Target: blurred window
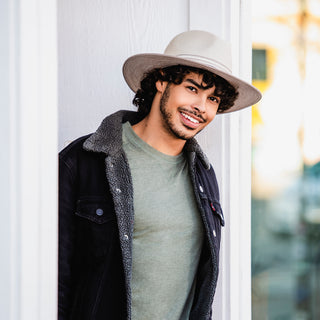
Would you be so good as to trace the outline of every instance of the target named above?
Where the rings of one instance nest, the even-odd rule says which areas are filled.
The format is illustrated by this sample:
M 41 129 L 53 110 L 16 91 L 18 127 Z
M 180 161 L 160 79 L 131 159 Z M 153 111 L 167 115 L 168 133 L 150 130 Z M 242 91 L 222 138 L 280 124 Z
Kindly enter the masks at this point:
M 266 56 L 266 50 L 264 49 L 253 49 L 252 52 L 252 64 L 253 62 L 252 71 L 252 79 L 255 80 L 266 80 L 267 76 Z
M 252 118 L 252 320 L 313 320 L 320 319 L 320 127 L 319 79 L 320 65 L 320 0 L 256 0 L 251 2 L 253 7 L 253 84 L 263 92 L 263 98 L 259 104 L 253 107 Z

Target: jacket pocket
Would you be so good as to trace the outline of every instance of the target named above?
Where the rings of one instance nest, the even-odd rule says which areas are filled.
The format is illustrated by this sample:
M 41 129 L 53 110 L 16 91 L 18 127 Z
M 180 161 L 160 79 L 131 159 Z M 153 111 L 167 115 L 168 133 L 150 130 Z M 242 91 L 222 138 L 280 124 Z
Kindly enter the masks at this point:
M 99 197 L 86 197 L 78 200 L 75 214 L 78 218 L 77 236 L 82 253 L 87 258 L 100 258 L 106 255 L 114 241 L 117 233 L 117 226 L 115 214 L 112 201 Z

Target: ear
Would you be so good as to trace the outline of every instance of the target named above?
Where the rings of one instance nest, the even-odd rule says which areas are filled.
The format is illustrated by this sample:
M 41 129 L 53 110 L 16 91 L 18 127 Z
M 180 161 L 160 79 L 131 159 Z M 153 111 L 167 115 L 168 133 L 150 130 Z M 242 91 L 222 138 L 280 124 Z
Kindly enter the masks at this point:
M 156 85 L 157 91 L 161 93 L 163 93 L 167 85 L 167 82 L 166 82 L 159 80 L 158 80 L 155 85 Z

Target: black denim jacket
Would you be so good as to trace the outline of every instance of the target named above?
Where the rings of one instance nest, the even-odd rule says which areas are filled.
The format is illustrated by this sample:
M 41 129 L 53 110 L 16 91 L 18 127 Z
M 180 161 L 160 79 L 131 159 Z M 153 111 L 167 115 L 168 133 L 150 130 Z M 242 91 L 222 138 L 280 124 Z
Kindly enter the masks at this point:
M 96 133 L 78 139 L 61 151 L 59 157 L 59 295 L 58 316 L 59 320 L 72 319 L 104 319 L 131 319 L 131 289 L 130 285 L 132 260 L 133 212 L 133 192 L 129 166 L 122 145 L 121 124 L 127 121 L 133 124 L 141 120 L 136 112 L 120 111 L 104 119 Z M 196 289 L 190 319 L 198 320 L 211 319 L 211 308 L 216 287 L 218 274 L 221 227 L 225 223 L 219 201 L 219 191 L 214 171 L 194 138 L 186 142 L 184 150 L 188 160 L 190 174 L 197 202 L 205 229 L 205 239 L 197 273 Z

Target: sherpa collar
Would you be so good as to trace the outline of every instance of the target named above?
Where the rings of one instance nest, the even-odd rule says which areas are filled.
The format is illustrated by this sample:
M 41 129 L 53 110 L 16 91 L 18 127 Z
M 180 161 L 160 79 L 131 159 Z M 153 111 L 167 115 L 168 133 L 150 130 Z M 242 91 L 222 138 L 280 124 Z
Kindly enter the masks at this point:
M 96 132 L 91 135 L 84 143 L 83 146 L 85 150 L 96 152 L 102 152 L 108 155 L 113 155 L 122 150 L 122 124 L 129 121 L 131 125 L 137 123 L 142 119 L 137 112 L 121 110 L 111 115 L 106 117 L 98 128 Z M 185 143 L 184 151 L 188 153 L 195 152 L 207 170 L 210 168 L 210 163 L 208 159 L 200 147 L 196 140 L 197 139 L 192 138 Z

